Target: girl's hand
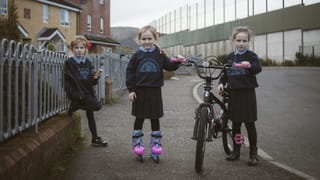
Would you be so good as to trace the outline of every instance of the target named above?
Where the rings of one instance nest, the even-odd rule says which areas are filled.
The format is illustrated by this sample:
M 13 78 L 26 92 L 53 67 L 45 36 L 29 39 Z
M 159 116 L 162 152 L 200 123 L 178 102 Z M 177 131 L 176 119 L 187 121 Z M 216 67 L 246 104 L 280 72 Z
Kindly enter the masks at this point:
M 251 66 L 250 62 L 246 61 L 242 61 L 241 64 L 242 67 L 245 68 L 250 68 Z
M 103 69 L 98 69 L 93 76 L 94 79 L 98 79 L 103 71 Z
M 186 58 L 180 55 L 178 55 L 173 58 L 171 58 L 171 61 L 176 62 L 181 62 L 182 63 L 187 61 Z
M 136 93 L 135 92 L 131 92 L 131 94 L 130 92 L 128 96 L 130 101 L 133 102 L 136 100 Z
M 224 85 L 223 84 L 219 84 L 217 88 L 218 92 L 221 93 L 224 91 Z
M 100 77 L 97 75 L 93 75 L 93 79 L 98 79 Z

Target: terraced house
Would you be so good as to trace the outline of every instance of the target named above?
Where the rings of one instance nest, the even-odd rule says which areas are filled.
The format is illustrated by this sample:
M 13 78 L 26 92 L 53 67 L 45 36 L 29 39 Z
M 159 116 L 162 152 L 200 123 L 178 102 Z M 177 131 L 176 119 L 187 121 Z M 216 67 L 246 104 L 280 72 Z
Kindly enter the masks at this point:
M 58 52 L 68 52 L 68 45 L 69 43 L 75 35 L 83 35 L 88 38 L 92 45 L 92 52 L 99 53 L 105 51 L 114 52 L 119 45 L 120 44 L 110 38 L 110 0 L 94 0 L 90 1 L 78 0 L 16 0 L 12 1 L 16 4 L 19 18 L 18 19 L 18 26 L 24 41 L 31 41 L 39 50 L 44 48 Z M 6 15 L 8 10 L 8 4 L 11 0 L 1 0 L 1 14 Z

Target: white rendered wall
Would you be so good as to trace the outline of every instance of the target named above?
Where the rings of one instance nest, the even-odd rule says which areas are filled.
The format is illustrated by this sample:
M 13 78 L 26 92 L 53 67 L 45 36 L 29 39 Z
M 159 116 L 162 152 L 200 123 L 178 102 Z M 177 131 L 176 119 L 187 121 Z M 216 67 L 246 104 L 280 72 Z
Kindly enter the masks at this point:
M 233 51 L 234 47 L 231 41 L 230 40 L 226 40 L 226 53 L 223 54 L 228 54 Z M 221 53 L 220 55 L 222 55 Z
M 312 53 L 316 56 L 320 56 L 320 30 L 318 29 L 319 30 L 314 30 L 304 31 L 303 34 L 303 40 L 304 50 L 303 48 L 304 54 L 312 55 Z
M 209 56 L 213 56 L 214 55 L 213 52 L 212 43 L 207 43 L 206 45 L 205 43 L 206 51 L 206 55 Z
M 295 55 L 298 51 L 299 53 L 299 48 L 301 45 L 301 38 L 302 38 L 301 34 L 301 30 L 299 29 L 297 30 L 293 30 L 284 32 L 284 60 L 289 60 L 294 61 L 295 59 Z
M 218 48 L 219 50 L 218 46 L 218 42 L 216 42 L 212 43 L 212 45 L 213 55 L 218 56 Z
M 266 35 L 258 35 L 260 36 L 255 36 L 253 40 L 254 42 L 254 47 L 253 51 L 257 54 L 259 58 L 265 59 L 267 57 L 266 50 Z
M 279 32 L 275 33 L 267 34 L 268 44 L 268 48 L 267 52 L 268 58 L 269 58 L 277 62 L 278 63 L 282 63 L 283 59 L 283 36 L 282 32 Z

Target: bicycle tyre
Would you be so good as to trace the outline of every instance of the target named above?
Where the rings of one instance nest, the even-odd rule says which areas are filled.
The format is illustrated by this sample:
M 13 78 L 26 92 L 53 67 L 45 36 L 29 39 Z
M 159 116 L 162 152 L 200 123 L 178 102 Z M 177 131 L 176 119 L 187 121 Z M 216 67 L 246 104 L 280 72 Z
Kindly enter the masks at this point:
M 202 171 L 202 169 L 204 157 L 206 143 L 207 127 L 208 115 L 208 111 L 207 107 L 202 107 L 200 111 L 200 117 L 198 126 L 198 130 L 196 148 L 196 152 L 195 169 L 197 173 L 198 173 Z
M 231 119 L 223 115 L 222 119 L 223 121 L 223 126 L 222 137 L 223 147 L 226 154 L 229 155 L 232 153 L 233 149 L 233 144 L 232 127 L 232 123 Z

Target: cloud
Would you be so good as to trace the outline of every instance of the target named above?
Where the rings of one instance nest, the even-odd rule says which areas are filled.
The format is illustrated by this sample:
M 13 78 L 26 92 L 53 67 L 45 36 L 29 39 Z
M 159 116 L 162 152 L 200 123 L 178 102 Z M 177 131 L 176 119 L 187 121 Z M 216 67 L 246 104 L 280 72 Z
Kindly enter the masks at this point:
M 182 5 L 186 5 L 188 0 L 111 0 L 111 26 L 127 26 L 140 27 L 146 25 L 152 21 L 157 19 L 169 12 L 182 6 Z

